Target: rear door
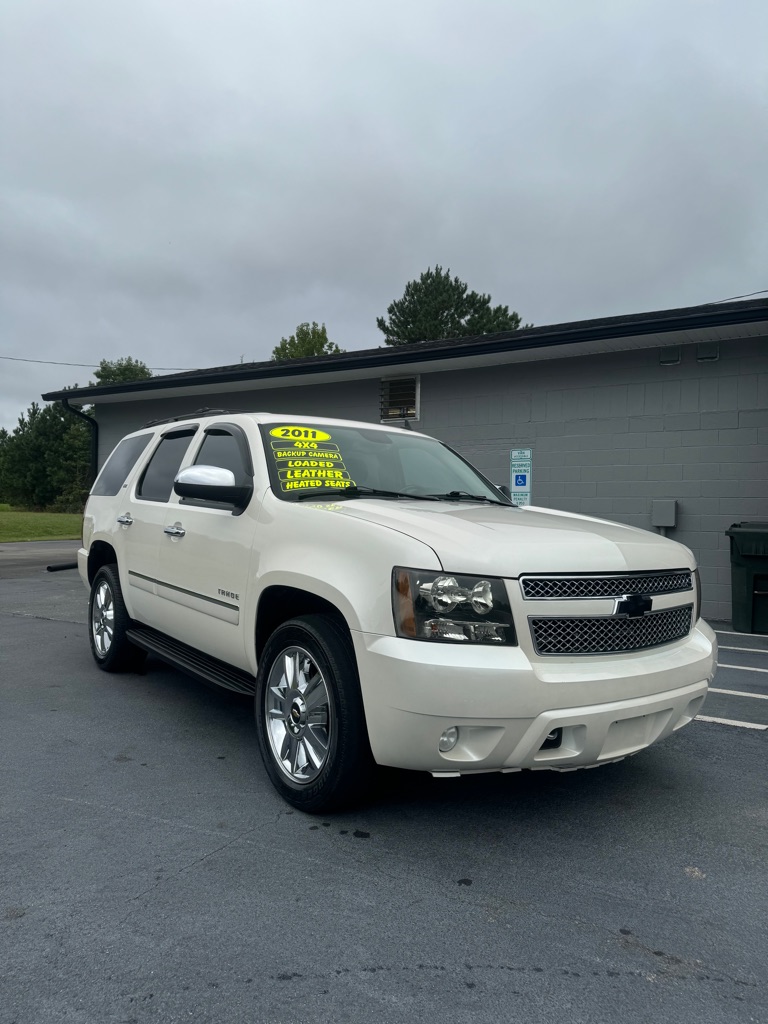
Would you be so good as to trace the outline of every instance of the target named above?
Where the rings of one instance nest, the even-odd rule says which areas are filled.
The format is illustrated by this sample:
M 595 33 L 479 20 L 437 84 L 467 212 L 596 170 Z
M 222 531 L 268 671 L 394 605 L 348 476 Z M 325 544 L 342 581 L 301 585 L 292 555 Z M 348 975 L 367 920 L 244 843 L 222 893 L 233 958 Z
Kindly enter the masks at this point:
M 119 520 L 121 534 L 116 545 L 123 589 L 132 618 L 156 627 L 158 615 L 158 560 L 169 501 L 173 492 L 173 482 L 197 429 L 197 425 L 188 425 L 182 428 L 169 428 L 160 438 L 124 503 L 125 509 Z
M 130 529 L 134 521 L 131 511 L 131 499 L 129 486 L 136 466 L 146 460 L 148 448 L 156 438 L 152 431 L 125 437 L 114 449 L 99 473 L 90 493 L 84 516 L 83 527 L 84 547 L 78 555 L 78 563 L 82 579 L 89 584 L 87 554 L 94 543 L 106 542 L 115 550 L 126 603 L 131 616 L 137 615 L 127 579 L 130 550 Z

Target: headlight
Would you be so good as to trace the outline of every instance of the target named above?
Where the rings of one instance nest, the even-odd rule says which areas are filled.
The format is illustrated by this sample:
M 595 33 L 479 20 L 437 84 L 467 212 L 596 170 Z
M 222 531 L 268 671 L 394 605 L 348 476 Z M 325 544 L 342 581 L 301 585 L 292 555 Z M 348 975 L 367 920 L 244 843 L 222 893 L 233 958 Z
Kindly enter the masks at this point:
M 516 645 L 516 636 L 510 607 L 504 584 L 500 579 L 459 575 L 442 572 L 413 570 L 397 567 L 393 570 L 392 589 L 394 619 L 397 635 L 413 639 L 466 643 Z

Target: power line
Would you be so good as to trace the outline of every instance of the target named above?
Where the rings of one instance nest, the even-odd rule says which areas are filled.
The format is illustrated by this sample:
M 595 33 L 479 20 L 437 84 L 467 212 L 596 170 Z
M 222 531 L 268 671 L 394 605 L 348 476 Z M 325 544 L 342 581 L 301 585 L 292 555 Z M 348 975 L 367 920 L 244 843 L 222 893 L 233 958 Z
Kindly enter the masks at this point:
M 85 364 L 81 363 L 46 360 L 0 355 L 1 360 L 24 362 L 45 365 L 67 366 L 91 369 L 95 368 L 100 364 Z M 768 293 L 768 289 L 762 289 L 753 292 L 729 297 L 718 300 L 710 300 L 699 305 L 716 304 L 748 298 Z M 150 370 L 168 372 L 183 372 L 200 369 L 197 367 L 146 367 Z
M 0 359 L 48 365 L 69 366 L 87 368 L 91 369 L 97 367 L 101 364 L 86 364 L 71 362 L 65 362 L 6 356 L 0 354 Z M 195 369 L 187 367 L 181 368 L 177 367 L 173 368 L 167 367 L 149 367 L 147 369 L 165 371 L 183 371 Z
M 751 297 L 763 294 L 768 294 L 768 289 L 764 289 L 742 295 L 738 295 L 719 300 L 714 300 L 713 304 Z

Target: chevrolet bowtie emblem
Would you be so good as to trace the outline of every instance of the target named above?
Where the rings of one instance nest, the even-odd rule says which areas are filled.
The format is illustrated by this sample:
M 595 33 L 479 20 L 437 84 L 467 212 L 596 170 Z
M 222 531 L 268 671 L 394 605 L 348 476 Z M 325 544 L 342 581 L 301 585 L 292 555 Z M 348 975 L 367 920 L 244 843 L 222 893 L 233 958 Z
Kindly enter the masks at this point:
M 633 594 L 629 595 L 625 595 L 616 600 L 616 604 L 614 614 L 618 616 L 635 618 L 640 617 L 652 610 L 652 599 L 646 595 L 638 594 Z

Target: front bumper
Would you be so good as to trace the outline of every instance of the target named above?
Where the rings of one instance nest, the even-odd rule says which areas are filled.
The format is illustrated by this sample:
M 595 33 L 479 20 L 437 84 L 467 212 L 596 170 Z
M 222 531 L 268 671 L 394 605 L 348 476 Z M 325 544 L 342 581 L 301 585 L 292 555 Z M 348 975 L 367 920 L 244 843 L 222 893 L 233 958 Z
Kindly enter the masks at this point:
M 439 775 L 544 768 L 571 769 L 606 763 L 637 752 L 692 721 L 701 708 L 716 665 L 716 644 L 713 632 L 701 619 L 686 640 L 665 647 L 626 655 L 531 660 L 521 648 L 469 647 L 431 643 L 353 632 L 371 748 L 379 764 L 431 772 Z M 441 734 L 452 725 L 460 730 L 457 745 L 447 753 L 437 750 Z M 559 746 L 542 746 L 552 730 L 561 730 Z

